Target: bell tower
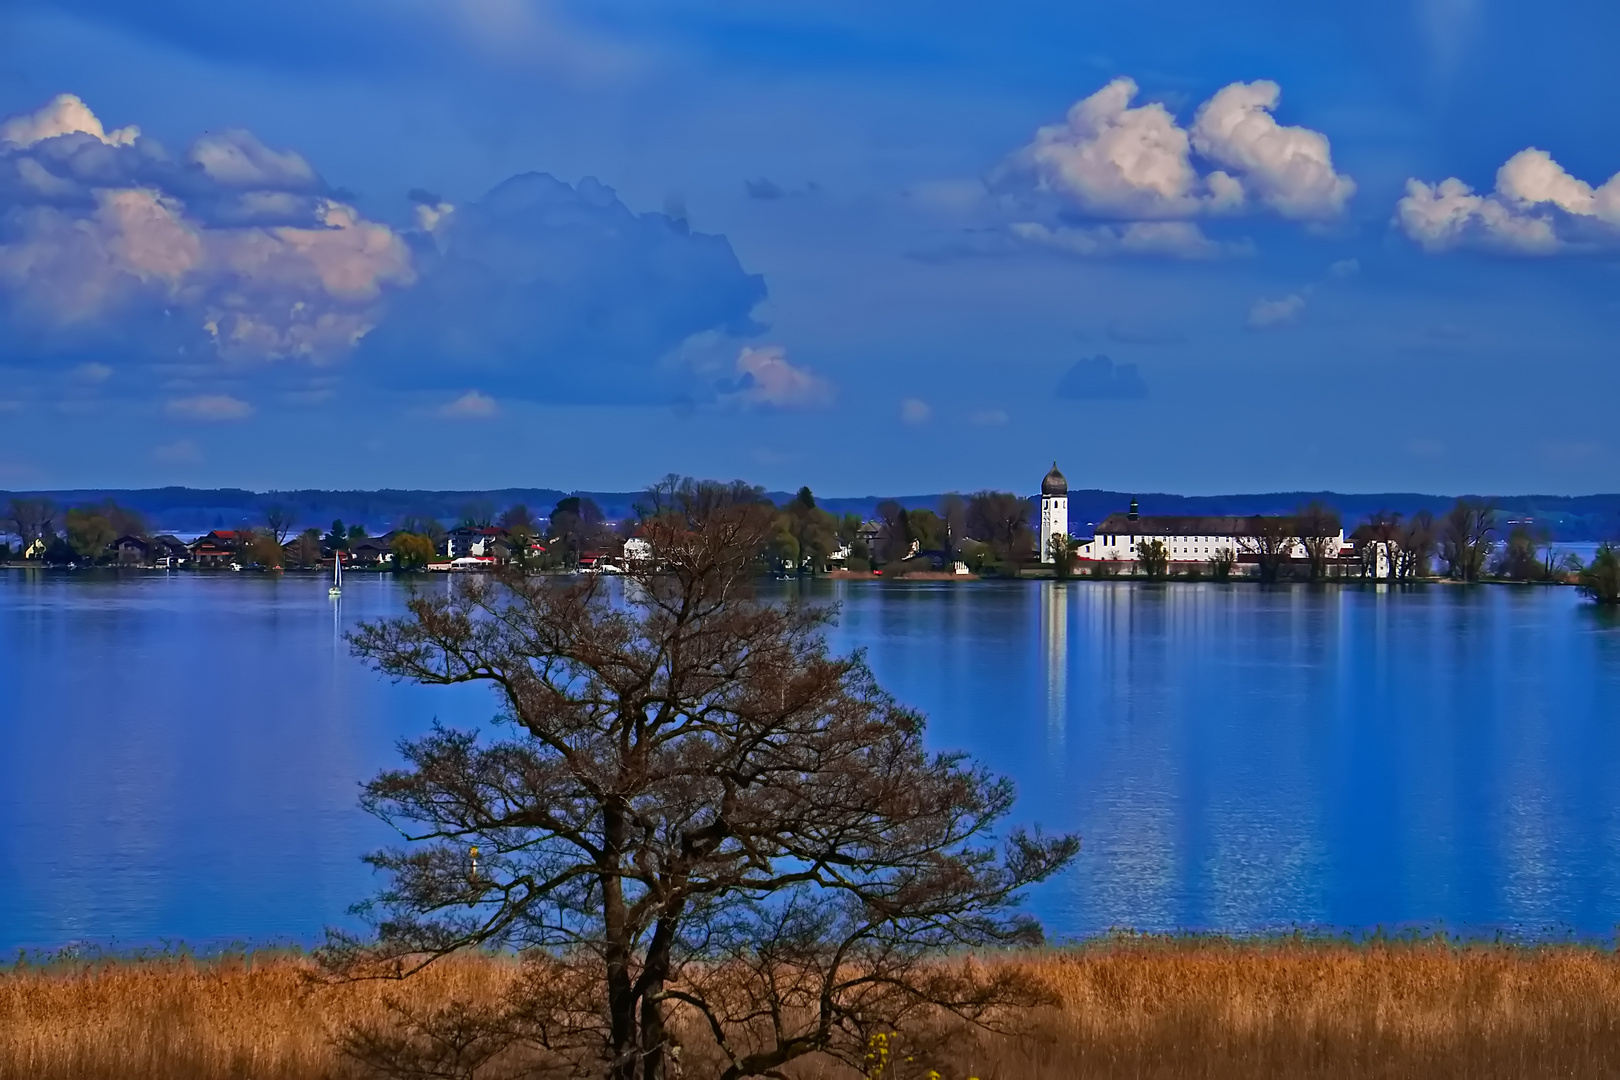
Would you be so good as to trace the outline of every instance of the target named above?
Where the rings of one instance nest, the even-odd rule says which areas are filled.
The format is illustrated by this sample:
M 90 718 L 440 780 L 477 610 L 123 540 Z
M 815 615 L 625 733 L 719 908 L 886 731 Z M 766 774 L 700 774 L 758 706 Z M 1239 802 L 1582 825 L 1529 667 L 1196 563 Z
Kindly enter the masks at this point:
M 1039 539 L 1040 545 L 1039 556 L 1042 563 L 1051 564 L 1056 561 L 1053 546 L 1053 537 L 1068 537 L 1067 482 L 1054 461 L 1051 471 L 1044 477 L 1041 488 L 1041 514 Z

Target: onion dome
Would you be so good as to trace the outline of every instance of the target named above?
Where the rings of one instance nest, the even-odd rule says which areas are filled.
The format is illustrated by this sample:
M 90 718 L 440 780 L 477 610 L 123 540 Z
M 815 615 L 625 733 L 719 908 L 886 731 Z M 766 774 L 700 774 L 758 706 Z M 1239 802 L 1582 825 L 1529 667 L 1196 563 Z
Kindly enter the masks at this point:
M 1042 495 L 1051 496 L 1066 495 L 1068 490 L 1066 478 L 1058 469 L 1055 460 L 1053 467 L 1043 480 L 1041 488 Z

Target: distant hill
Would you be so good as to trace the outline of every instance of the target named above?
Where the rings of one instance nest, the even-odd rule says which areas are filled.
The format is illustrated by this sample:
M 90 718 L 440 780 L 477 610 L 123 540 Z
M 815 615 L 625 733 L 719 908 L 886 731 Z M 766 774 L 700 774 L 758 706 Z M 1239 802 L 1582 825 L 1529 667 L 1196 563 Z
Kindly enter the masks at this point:
M 213 529 L 262 524 L 266 508 L 277 503 L 291 510 L 299 527 L 327 527 L 335 519 L 362 524 L 374 533 L 382 533 L 407 516 L 429 516 L 453 524 L 470 507 L 481 506 L 495 511 L 520 502 L 542 517 L 564 496 L 576 495 L 594 500 L 611 520 L 631 515 L 640 492 L 597 492 L 518 488 L 454 491 L 384 489 L 367 491 L 303 490 L 256 492 L 239 489 L 199 489 L 170 487 L 153 489 L 89 489 L 0 493 L 0 508 L 12 497 L 46 496 L 63 507 L 112 500 L 141 512 L 156 530 L 192 535 Z M 1142 514 L 1238 515 L 1284 513 L 1316 498 L 1339 511 L 1348 528 L 1380 509 L 1408 515 L 1425 508 L 1440 516 L 1456 496 L 1413 493 L 1346 494 L 1322 491 L 1190 496 L 1161 493 L 1137 493 Z M 1620 493 L 1579 496 L 1487 495 L 1506 518 L 1530 519 L 1550 529 L 1557 540 L 1590 541 L 1620 537 Z M 1085 535 L 1090 525 L 1128 506 L 1132 493 L 1092 490 L 1070 491 L 1071 531 Z M 909 508 L 937 507 L 941 494 L 820 498 L 819 504 L 833 513 L 872 516 L 879 503 L 890 497 Z M 770 497 L 780 503 L 792 497 L 789 492 L 773 492 Z

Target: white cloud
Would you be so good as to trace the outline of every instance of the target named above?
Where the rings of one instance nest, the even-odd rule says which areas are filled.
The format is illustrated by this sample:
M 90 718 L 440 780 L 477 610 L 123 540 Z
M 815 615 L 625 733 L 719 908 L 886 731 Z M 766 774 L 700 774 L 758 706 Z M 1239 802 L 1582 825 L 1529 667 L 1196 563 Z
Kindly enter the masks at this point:
M 1328 272 L 1331 277 L 1340 280 L 1347 280 L 1358 275 L 1361 268 L 1358 259 L 1351 258 L 1337 261 L 1329 265 Z
M 1341 216 L 1357 185 L 1351 179 L 1334 171 L 1328 139 L 1323 134 L 1303 127 L 1279 125 L 1270 113 L 1279 103 L 1281 88 L 1274 82 L 1262 80 L 1251 83 L 1234 83 L 1224 87 L 1198 109 L 1191 131 L 1193 147 L 1204 157 L 1239 174 L 1248 193 L 1282 217 L 1293 220 L 1330 220 Z
M 1253 304 L 1246 319 L 1246 327 L 1255 330 L 1263 330 L 1292 324 L 1297 322 L 1305 307 L 1306 301 L 1300 294 L 1295 293 L 1276 300 L 1260 299 Z
M 104 382 L 112 376 L 113 370 L 110 366 L 95 362 L 85 362 L 74 367 L 70 374 L 74 381 L 86 385 L 92 385 Z
M 823 406 L 831 403 L 833 393 L 831 385 L 816 374 L 790 363 L 782 346 L 769 345 L 758 347 L 743 347 L 737 357 L 735 367 L 737 377 L 729 398 L 743 404 L 781 408 L 802 408 Z
M 1397 203 L 1397 220 L 1409 238 L 1431 253 L 1470 247 L 1519 254 L 1546 255 L 1620 246 L 1620 173 L 1596 188 L 1566 172 L 1546 151 L 1529 147 L 1510 158 L 1498 171 L 1494 191 L 1480 196 L 1457 177 L 1432 184 L 1409 178 L 1406 195 Z
M 80 99 L 65 94 L 34 113 L 0 123 L 0 305 L 31 327 L 82 337 L 116 333 L 182 348 L 209 344 L 225 359 L 251 361 L 294 357 L 320 363 L 346 354 L 375 324 L 383 291 L 415 281 L 411 252 L 401 236 L 334 198 L 301 155 L 270 150 L 246 131 L 230 131 L 198 139 L 182 165 L 132 127 L 109 133 Z
M 919 425 L 927 423 L 931 419 L 933 411 L 931 406 L 923 400 L 915 398 L 905 398 L 900 401 L 900 415 L 903 422 L 910 425 Z
M 991 409 L 972 413 L 969 418 L 972 425 L 988 427 L 1002 426 L 1008 423 L 1010 419 L 1008 412 L 1002 409 Z
M 1222 89 L 1198 109 L 1191 133 L 1159 102 L 1131 108 L 1138 89 L 1130 78 L 1119 78 L 1071 107 L 1064 123 L 1040 128 L 1032 142 L 1012 155 L 991 177 L 991 188 L 1016 199 L 1055 198 L 1063 210 L 1106 219 L 1140 221 L 1189 218 L 1237 212 L 1252 202 L 1290 220 L 1322 220 L 1339 216 L 1356 187 L 1351 179 L 1334 171 L 1327 137 L 1308 128 L 1280 126 L 1271 115 L 1281 90 L 1272 82 L 1234 83 Z M 1194 155 L 1221 168 L 1201 169 Z
M 81 99 L 71 94 L 61 94 L 34 112 L 13 116 L 0 123 L 0 143 L 10 143 L 21 148 L 30 147 L 41 141 L 66 134 L 80 133 L 89 135 L 105 145 L 131 146 L 140 135 L 139 128 L 131 126 L 107 132 L 101 122 Z
M 183 419 L 210 422 L 230 421 L 244 419 L 255 411 L 249 403 L 225 394 L 206 394 L 171 399 L 165 404 L 168 415 Z
M 437 414 L 444 418 L 462 420 L 478 420 L 492 418 L 498 414 L 499 408 L 494 398 L 481 393 L 475 389 L 440 407 Z
M 1158 221 L 1128 223 L 1123 225 L 1063 226 L 1052 227 L 1036 222 L 1015 222 L 1007 227 L 1012 235 L 1030 245 L 1044 247 L 1083 257 L 1107 257 L 1119 255 L 1165 256 L 1186 259 L 1205 259 L 1248 252 L 1249 245 L 1219 243 L 1206 236 L 1197 224 L 1189 222 Z
M 220 133 L 201 136 L 190 148 L 186 158 L 219 184 L 253 189 L 306 187 L 318 184 L 318 177 L 305 159 L 294 151 L 277 152 L 268 148 L 247 130 L 231 129 Z

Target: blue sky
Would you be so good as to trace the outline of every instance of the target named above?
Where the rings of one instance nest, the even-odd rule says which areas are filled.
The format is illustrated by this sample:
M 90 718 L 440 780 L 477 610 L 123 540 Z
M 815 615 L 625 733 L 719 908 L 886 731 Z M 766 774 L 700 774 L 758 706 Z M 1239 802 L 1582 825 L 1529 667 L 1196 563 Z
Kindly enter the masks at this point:
M 1198 493 L 1292 488 L 1573 493 L 1616 490 L 1620 232 L 1617 42 L 1620 14 L 1561 1 L 1526 10 L 1494 0 L 1386 0 L 1356 5 L 1005 3 L 467 0 L 295 0 L 275 5 L 15 1 L 0 10 L 0 488 L 158 485 L 634 488 L 670 470 L 845 494 L 1033 486 L 1054 456 L 1077 486 Z

